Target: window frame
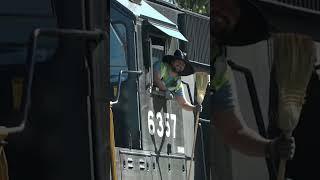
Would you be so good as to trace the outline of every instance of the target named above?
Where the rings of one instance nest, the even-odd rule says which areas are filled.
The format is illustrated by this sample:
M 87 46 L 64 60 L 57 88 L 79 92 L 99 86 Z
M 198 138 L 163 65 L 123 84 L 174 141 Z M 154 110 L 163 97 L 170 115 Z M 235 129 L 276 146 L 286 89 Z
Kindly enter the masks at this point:
M 124 47 L 124 60 L 125 64 L 124 65 L 126 68 L 127 71 L 129 68 L 128 63 L 129 65 L 128 54 L 128 38 L 129 40 L 128 33 L 128 28 L 125 22 L 119 21 L 111 21 L 110 24 L 110 32 L 111 34 L 113 30 L 114 32 L 117 37 L 121 42 Z M 125 29 L 125 39 L 123 39 L 120 32 L 119 28 L 117 28 L 117 25 L 122 25 Z M 127 80 L 128 78 L 126 74 L 122 76 L 126 76 L 125 78 L 121 78 L 122 83 L 123 82 Z M 111 71 L 112 67 L 116 67 L 111 65 L 111 59 L 110 61 L 110 75 L 111 75 Z M 114 81 L 109 81 L 112 83 L 117 83 L 117 81 L 113 82 Z M 111 42 L 110 40 L 109 44 Z M 110 55 L 111 57 L 111 52 Z M 111 76 L 110 77 L 111 80 Z M 110 39 L 111 41 L 111 38 Z M 124 41 L 125 40 L 125 43 Z

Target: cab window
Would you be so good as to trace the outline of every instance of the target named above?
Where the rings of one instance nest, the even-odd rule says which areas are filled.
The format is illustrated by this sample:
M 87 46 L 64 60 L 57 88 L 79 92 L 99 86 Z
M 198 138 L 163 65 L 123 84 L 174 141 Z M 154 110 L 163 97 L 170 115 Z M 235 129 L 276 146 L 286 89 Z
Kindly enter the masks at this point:
M 119 72 L 122 70 L 128 70 L 127 61 L 127 36 L 126 29 L 125 25 L 121 24 L 111 24 L 110 27 L 110 71 L 110 83 L 114 83 L 118 82 Z M 123 74 L 121 78 L 121 81 L 125 81 L 127 79 L 127 75 Z
M 165 54 L 165 40 L 160 38 L 155 37 L 151 37 L 151 41 L 152 57 L 151 55 L 152 59 L 152 64 L 156 63 L 157 62 L 162 60 L 162 58 Z

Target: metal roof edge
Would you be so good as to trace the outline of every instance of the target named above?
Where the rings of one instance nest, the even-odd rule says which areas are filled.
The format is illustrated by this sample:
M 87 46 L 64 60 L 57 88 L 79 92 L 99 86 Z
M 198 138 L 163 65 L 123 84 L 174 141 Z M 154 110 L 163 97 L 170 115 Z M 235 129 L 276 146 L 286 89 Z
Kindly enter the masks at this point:
M 278 6 L 283 8 L 287 8 L 289 10 L 293 10 L 306 13 L 315 15 L 319 15 L 320 17 L 320 11 L 318 11 L 302 7 L 300 7 L 296 6 L 281 2 L 279 2 L 271 0 L 259 0 L 259 3 L 266 3 L 272 5 Z
M 132 17 L 133 18 L 137 18 L 137 17 L 134 13 L 124 6 L 119 2 L 116 0 L 111 0 L 111 3 L 110 8 L 117 8 L 127 12 L 129 13 L 125 15 L 128 16 L 128 15 Z

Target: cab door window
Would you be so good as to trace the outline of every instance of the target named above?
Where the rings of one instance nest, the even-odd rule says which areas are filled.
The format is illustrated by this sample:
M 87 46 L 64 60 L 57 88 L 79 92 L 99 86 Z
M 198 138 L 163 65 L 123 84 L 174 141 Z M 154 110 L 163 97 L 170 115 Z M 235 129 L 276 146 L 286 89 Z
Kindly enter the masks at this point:
M 128 70 L 127 59 L 127 36 L 126 29 L 125 25 L 121 24 L 111 24 L 110 27 L 110 71 L 110 82 L 113 83 L 117 83 L 118 81 L 119 72 L 122 70 Z M 125 81 L 127 79 L 127 75 L 123 74 L 121 78 L 121 81 Z
M 151 38 L 151 49 L 152 53 L 151 57 L 152 57 L 151 61 L 152 61 L 151 63 L 153 64 L 157 62 L 162 60 L 162 58 L 165 54 L 165 40 L 160 38 L 152 37 Z

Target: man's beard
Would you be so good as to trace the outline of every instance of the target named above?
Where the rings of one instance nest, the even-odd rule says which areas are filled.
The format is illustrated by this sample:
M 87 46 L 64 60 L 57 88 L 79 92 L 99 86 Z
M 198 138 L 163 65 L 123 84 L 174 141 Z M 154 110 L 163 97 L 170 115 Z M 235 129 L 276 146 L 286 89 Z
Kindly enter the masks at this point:
M 172 67 L 172 71 L 176 73 L 178 73 L 178 70 L 174 67 Z
M 172 72 L 179 73 L 182 71 L 178 71 L 175 66 L 174 67 L 172 63 L 171 65 L 171 68 Z

